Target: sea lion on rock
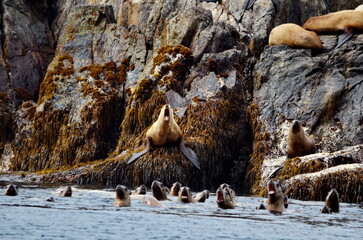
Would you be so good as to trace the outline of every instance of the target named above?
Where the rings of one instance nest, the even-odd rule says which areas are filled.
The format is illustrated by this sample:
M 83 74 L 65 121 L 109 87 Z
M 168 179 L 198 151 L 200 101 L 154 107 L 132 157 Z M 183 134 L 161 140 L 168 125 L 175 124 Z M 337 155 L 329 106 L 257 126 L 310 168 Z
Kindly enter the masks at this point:
M 193 201 L 196 202 L 205 202 L 209 197 L 210 192 L 208 190 L 204 190 L 204 191 L 198 193 L 193 197 Z
M 16 185 L 10 184 L 8 185 L 7 186 L 4 192 L 4 195 L 9 196 L 16 196 L 18 195 L 18 191 Z
M 314 144 L 312 140 L 306 136 L 303 129 L 301 125 L 298 121 L 295 120 L 292 125 L 289 132 L 288 142 L 287 153 L 288 158 L 292 158 L 305 155 L 312 154 L 316 152 L 316 149 Z
M 119 207 L 128 207 L 131 205 L 131 201 L 129 191 L 126 187 L 122 185 L 118 185 L 115 190 L 116 193 L 114 201 L 114 206 Z
M 267 209 L 268 210 L 271 212 L 276 213 L 281 213 L 285 211 L 284 200 L 284 195 L 281 187 L 280 184 L 272 180 L 270 180 L 267 185 L 268 194 Z
M 162 204 L 154 197 L 149 195 L 145 195 L 143 198 L 142 202 L 144 205 L 148 205 L 158 207 L 162 207 Z
M 66 197 L 71 197 L 72 195 L 72 189 L 69 185 L 66 189 L 62 190 L 59 194 L 59 196 Z
M 218 207 L 225 209 L 234 209 L 235 207 L 234 199 L 235 194 L 233 190 L 228 186 L 222 187 L 222 186 L 218 188 L 216 192 L 217 199 L 216 203 L 217 202 Z
M 334 34 L 344 32 L 344 34 L 340 35 L 338 41 L 336 48 L 340 47 L 342 45 L 350 39 L 355 31 L 363 31 L 363 11 L 357 10 L 345 10 L 327 14 L 325 15 L 312 17 L 307 20 L 303 26 L 306 30 L 311 30 L 319 34 Z
M 167 200 L 167 196 L 163 183 L 160 182 L 156 180 L 155 179 L 152 183 L 151 188 L 153 195 L 156 199 L 160 201 L 161 200 Z
M 169 105 L 164 105 L 161 110 L 158 119 L 152 124 L 151 128 L 147 131 L 146 136 L 146 147 L 143 151 L 135 153 L 132 156 L 128 161 L 127 164 L 129 164 L 133 162 L 143 155 L 150 151 L 151 146 L 163 146 L 167 145 L 178 144 L 180 150 L 183 154 L 196 168 L 200 169 L 200 164 L 197 156 L 193 150 L 185 146 L 181 130 L 177 124 L 174 119 L 173 110 Z
M 286 23 L 288 24 L 283 24 L 273 28 L 269 36 L 269 42 L 268 42 L 270 46 L 276 45 L 285 44 L 291 47 L 297 48 L 318 49 L 322 49 L 323 47 L 322 43 L 319 37 L 315 32 L 306 30 L 298 25 L 290 23 Z
M 330 213 L 334 212 L 338 213 L 339 211 L 339 195 L 336 189 L 332 189 L 328 194 L 325 201 L 325 205 L 321 210 L 322 213 Z
M 179 191 L 182 186 L 181 183 L 177 182 L 173 183 L 173 184 L 170 190 L 170 194 L 168 195 L 173 196 L 178 196 Z
M 147 189 L 145 185 L 143 184 L 141 185 L 137 188 L 135 190 L 132 194 L 133 195 L 145 195 L 147 193 Z
M 189 187 L 184 186 L 180 188 L 178 195 L 178 200 L 185 203 L 192 203 L 193 201 L 191 191 Z

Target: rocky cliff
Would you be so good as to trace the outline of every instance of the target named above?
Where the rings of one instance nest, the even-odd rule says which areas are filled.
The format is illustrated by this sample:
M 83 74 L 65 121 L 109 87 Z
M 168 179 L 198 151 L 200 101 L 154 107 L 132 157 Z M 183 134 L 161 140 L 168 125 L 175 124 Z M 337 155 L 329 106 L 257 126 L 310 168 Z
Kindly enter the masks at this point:
M 0 168 L 4 171 L 29 171 L 44 174 L 43 181 L 67 181 L 84 184 L 115 185 L 121 183 L 132 186 L 144 183 L 149 185 L 156 178 L 168 185 L 177 181 L 196 189 L 207 187 L 213 189 L 223 182 L 230 182 L 238 191 L 263 193 L 265 180 L 270 176 L 283 180 L 287 191 L 293 198 L 321 200 L 330 188 L 334 187 L 345 194 L 344 201 L 357 202 L 363 189 L 362 170 L 363 118 L 362 107 L 363 69 L 361 65 L 363 58 L 363 35 L 355 34 L 353 39 L 338 49 L 333 49 L 337 39 L 337 35 L 321 36 L 325 50 L 316 52 L 306 49 L 294 49 L 287 46 L 267 47 L 269 33 L 273 27 L 283 23 L 291 22 L 301 25 L 310 17 L 344 9 L 354 9 L 361 1 L 327 0 L 323 1 L 257 0 L 250 10 L 245 8 L 246 1 L 232 0 L 213 2 L 179 0 L 83 1 L 58 0 L 46 1 L 5 0 L 1 3 L 0 96 Z M 130 165 L 125 164 L 129 157 L 144 146 L 146 131 L 157 118 L 162 105 L 168 103 L 175 109 L 177 121 L 184 135 L 186 145 L 195 151 L 201 163 L 202 170 L 195 169 L 176 148 L 156 148 Z M 303 122 L 306 132 L 313 137 L 319 153 L 301 158 L 286 160 L 286 150 L 288 129 L 294 119 Z M 319 154 L 325 154 L 323 165 Z

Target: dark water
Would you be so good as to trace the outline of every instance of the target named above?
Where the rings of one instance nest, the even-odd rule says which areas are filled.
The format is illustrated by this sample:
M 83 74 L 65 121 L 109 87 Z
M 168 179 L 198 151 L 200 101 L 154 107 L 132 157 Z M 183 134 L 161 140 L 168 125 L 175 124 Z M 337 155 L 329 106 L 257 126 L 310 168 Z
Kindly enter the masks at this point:
M 106 189 L 87 189 L 77 186 L 73 186 L 73 196 L 69 198 L 56 196 L 63 187 L 59 186 L 53 186 L 18 184 L 20 195 L 13 197 L 1 195 L 7 183 L 0 181 L 0 239 L 363 239 L 363 210 L 355 204 L 341 204 L 341 212 L 337 214 L 320 214 L 319 211 L 324 202 L 315 202 L 291 200 L 288 210 L 281 215 L 271 214 L 265 210 L 255 210 L 263 198 L 237 196 L 235 210 L 223 210 L 216 207 L 216 197 L 212 196 L 204 203 L 183 204 L 178 202 L 176 197 L 170 197 L 172 201 L 164 201 L 162 207 L 143 206 L 140 199 L 133 199 L 131 207 L 123 208 L 113 207 L 114 192 Z M 52 196 L 56 202 L 48 202 L 44 200 Z

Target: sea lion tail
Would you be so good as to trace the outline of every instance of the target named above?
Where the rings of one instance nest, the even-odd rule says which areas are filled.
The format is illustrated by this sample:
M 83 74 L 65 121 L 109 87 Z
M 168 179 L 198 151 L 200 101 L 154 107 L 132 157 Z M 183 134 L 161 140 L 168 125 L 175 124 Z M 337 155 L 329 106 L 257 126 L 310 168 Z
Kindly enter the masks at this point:
M 201 169 L 200 164 L 200 163 L 196 154 L 192 149 L 186 147 L 183 140 L 180 144 L 179 146 L 180 150 L 183 154 L 197 169 Z
M 338 40 L 338 42 L 335 48 L 336 49 L 343 45 L 345 43 L 353 37 L 353 31 L 349 29 L 347 29 L 343 34 L 339 35 Z
M 147 153 L 148 151 L 149 153 L 149 149 L 147 148 L 144 149 L 144 150 L 140 152 L 134 153 L 130 159 L 128 160 L 127 164 L 129 164 L 133 162 L 143 155 Z

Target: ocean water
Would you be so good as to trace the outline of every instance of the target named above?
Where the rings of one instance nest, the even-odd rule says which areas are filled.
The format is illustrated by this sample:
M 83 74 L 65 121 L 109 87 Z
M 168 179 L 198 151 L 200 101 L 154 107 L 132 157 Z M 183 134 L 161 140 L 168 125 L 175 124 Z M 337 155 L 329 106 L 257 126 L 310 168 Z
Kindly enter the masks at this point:
M 178 202 L 176 197 L 169 197 L 170 201 L 162 201 L 163 207 L 143 206 L 141 199 L 132 199 L 131 207 L 113 207 L 115 192 L 111 189 L 86 188 L 81 186 L 72 186 L 73 194 L 71 198 L 57 196 L 64 186 L 17 183 L 19 194 L 13 197 L 2 194 L 8 182 L 0 182 L 0 239 L 145 239 L 307 239 L 363 239 L 363 210 L 356 204 L 341 203 L 341 213 L 325 214 L 319 213 L 324 202 L 302 201 L 290 199 L 287 211 L 280 215 L 272 214 L 265 210 L 256 210 L 256 207 L 265 199 L 256 197 L 236 196 L 236 209 L 226 210 L 217 207 L 215 194 L 211 196 L 205 203 L 194 203 L 186 204 Z M 44 200 L 52 196 L 56 202 L 48 202 Z

